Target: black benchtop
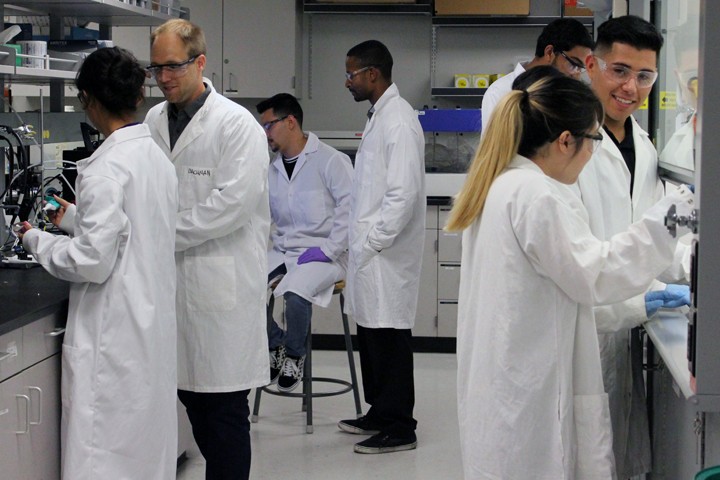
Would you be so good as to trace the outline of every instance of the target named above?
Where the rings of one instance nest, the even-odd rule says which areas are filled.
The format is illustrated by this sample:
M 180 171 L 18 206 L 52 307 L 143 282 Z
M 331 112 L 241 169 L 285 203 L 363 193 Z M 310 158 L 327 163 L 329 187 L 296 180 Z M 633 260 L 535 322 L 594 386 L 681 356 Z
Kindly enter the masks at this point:
M 66 312 L 69 293 L 69 283 L 55 278 L 48 273 L 40 266 L 28 269 L 18 269 L 0 268 L 0 335 L 10 332 L 52 313 L 62 310 Z

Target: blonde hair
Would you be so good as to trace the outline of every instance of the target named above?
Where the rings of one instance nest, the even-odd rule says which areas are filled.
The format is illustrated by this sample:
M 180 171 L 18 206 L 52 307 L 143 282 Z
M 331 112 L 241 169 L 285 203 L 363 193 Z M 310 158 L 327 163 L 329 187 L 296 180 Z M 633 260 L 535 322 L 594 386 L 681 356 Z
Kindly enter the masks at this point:
M 161 25 L 151 33 L 151 47 L 158 36 L 162 34 L 171 33 L 178 35 L 185 45 L 189 56 L 190 57 L 196 56 L 202 54 L 206 55 L 207 51 L 206 41 L 202 29 L 198 26 L 184 19 L 171 19 Z
M 481 214 L 492 183 L 509 164 L 513 157 L 517 154 L 522 134 L 523 126 L 520 104 L 525 92 L 515 90 L 504 97 L 494 111 L 484 135 L 467 174 L 466 180 L 462 188 L 455 198 L 448 222 L 445 227 L 445 231 L 456 231 L 465 229 Z
M 562 75 L 545 75 L 536 80 L 525 89 L 512 91 L 504 97 L 494 111 L 469 170 L 463 187 L 456 197 L 445 229 L 449 231 L 463 230 L 471 225 L 482 213 L 488 193 L 495 179 L 506 169 L 513 158 L 518 154 L 532 159 L 542 148 L 559 137 L 562 132 L 568 131 L 574 136 L 581 136 L 597 128 L 604 116 L 602 104 L 589 87 L 581 82 Z M 533 79 L 542 67 L 536 67 L 518 77 L 515 81 Z M 576 154 L 583 142 L 576 142 Z

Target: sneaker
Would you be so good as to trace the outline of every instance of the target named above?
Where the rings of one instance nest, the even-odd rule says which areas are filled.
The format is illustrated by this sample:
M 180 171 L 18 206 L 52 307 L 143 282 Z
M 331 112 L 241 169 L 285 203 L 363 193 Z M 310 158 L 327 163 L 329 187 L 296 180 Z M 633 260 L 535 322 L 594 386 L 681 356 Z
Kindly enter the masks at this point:
M 285 347 L 281 345 L 274 349 L 270 350 L 270 385 L 274 384 L 278 381 L 286 356 L 286 352 Z
M 395 452 L 415 449 L 417 446 L 417 439 L 414 433 L 407 437 L 396 437 L 390 434 L 384 433 L 380 433 L 354 445 L 354 452 L 364 454 L 378 454 Z
M 380 433 L 381 428 L 366 416 L 355 419 L 342 420 L 338 424 L 339 429 L 345 432 L 354 434 L 365 435 L 375 435 Z
M 277 389 L 281 392 L 290 392 L 296 388 L 300 383 L 302 381 L 304 369 L 305 356 L 297 357 L 287 356 L 281 370 L 281 373 L 278 379 Z

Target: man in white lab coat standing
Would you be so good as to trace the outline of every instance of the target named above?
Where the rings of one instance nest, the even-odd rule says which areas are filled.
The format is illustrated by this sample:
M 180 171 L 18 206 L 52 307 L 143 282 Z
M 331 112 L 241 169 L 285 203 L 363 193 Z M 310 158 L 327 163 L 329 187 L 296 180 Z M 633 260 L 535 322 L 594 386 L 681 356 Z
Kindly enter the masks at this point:
M 269 372 L 265 318 L 266 286 L 257 280 L 266 276 L 266 252 L 270 225 L 267 180 L 269 158 L 264 131 L 249 111 L 220 95 L 202 75 L 206 60 L 206 44 L 200 28 L 184 20 L 169 20 L 153 32 L 151 39 L 151 64 L 147 69 L 155 78 L 167 101 L 152 108 L 145 119 L 155 140 L 174 165 L 179 179 L 179 207 L 176 234 L 178 345 L 178 396 L 185 406 L 200 450 L 207 461 L 206 479 L 248 479 L 251 451 L 250 447 L 248 394 L 251 389 L 267 384 Z
M 331 300 L 334 284 L 346 277 L 348 243 L 347 239 L 349 206 L 352 180 L 352 165 L 348 156 L 320 141 L 315 134 L 303 132 L 303 111 L 296 97 L 286 93 L 280 93 L 259 103 L 257 109 L 271 150 L 276 153 L 268 173 L 272 225 L 276 226 L 271 233 L 272 247 L 268 252 L 268 282 L 282 275 L 282 279 L 274 289 L 274 295 L 284 297 L 286 330 L 281 329 L 268 310 L 268 331 L 270 355 L 270 381 L 277 384 L 278 391 L 289 392 L 296 388 L 303 378 L 307 339 L 312 313 L 312 303 L 326 308 Z
M 657 77 L 657 55 L 663 44 L 663 38 L 652 24 L 636 16 L 624 16 L 609 20 L 599 27 L 595 50 L 585 61 L 593 90 L 603 104 L 605 112 L 602 143 L 580 175 L 577 183 L 584 205 L 588 211 L 591 230 L 596 237 L 605 240 L 626 229 L 663 196 L 664 190 L 657 171 L 657 153 L 651 141 L 632 116 L 647 98 Z M 618 304 L 594 308 L 598 331 L 605 389 L 609 396 L 613 433 L 613 448 L 619 480 L 649 472 L 651 467 L 650 444 L 642 368 L 642 349 L 637 331 L 630 330 L 646 321 L 660 305 L 645 302 L 647 297 L 643 294 Z M 665 300 L 670 300 L 671 292 L 662 291 Z
M 412 338 L 411 330 L 415 321 L 424 238 L 426 202 L 424 188 L 424 136 L 415 111 L 401 96 L 391 77 L 393 58 L 384 44 L 370 39 L 350 49 L 346 59 L 346 86 L 357 102 L 369 101 L 371 106 L 355 162 L 355 173 L 350 204 L 349 253 L 347 284 L 347 311 L 357 323 L 358 338 L 365 400 L 371 407 L 366 415 L 358 419 L 344 420 L 337 425 L 345 432 L 372 436 L 354 446 L 354 452 L 375 454 L 414 449 L 417 444 L 415 431 L 417 422 L 413 417 L 414 393 Z

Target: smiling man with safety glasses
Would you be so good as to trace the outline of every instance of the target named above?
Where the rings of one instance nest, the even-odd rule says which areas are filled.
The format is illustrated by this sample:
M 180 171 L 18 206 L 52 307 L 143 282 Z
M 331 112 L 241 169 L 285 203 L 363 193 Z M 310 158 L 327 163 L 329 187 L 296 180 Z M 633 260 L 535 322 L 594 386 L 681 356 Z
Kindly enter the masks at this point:
M 657 78 L 657 56 L 663 44 L 663 37 L 652 24 L 636 16 L 624 16 L 611 19 L 599 26 L 595 50 L 584 59 L 592 89 L 604 105 L 605 113 L 601 145 L 581 173 L 577 183 L 593 234 L 604 241 L 625 230 L 665 194 L 658 175 L 656 151 L 648 135 L 631 116 L 647 99 Z M 637 327 L 649 319 L 654 311 L 646 293 L 617 304 L 594 308 L 598 332 L 605 389 L 609 400 L 617 478 L 626 479 L 649 472 L 652 464 L 642 370 L 642 347 Z M 647 290 L 661 290 L 652 294 L 667 299 L 676 288 L 665 289 L 658 281 Z M 676 252 L 676 258 L 682 258 L 681 253 Z

